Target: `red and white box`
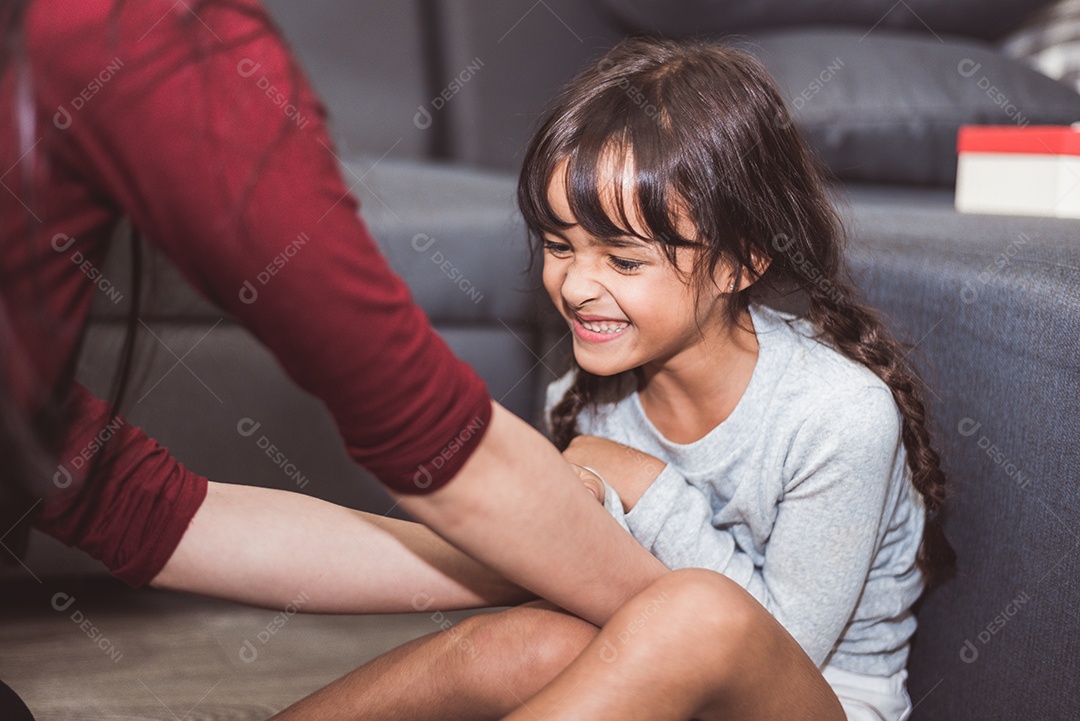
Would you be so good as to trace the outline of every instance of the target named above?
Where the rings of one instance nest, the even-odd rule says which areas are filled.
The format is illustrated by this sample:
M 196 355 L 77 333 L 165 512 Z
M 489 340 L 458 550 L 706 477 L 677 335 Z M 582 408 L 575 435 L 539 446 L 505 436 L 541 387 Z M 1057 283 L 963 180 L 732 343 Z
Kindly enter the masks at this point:
M 958 166 L 955 201 L 958 212 L 1080 218 L 1080 122 L 1069 126 L 961 126 L 958 135 Z

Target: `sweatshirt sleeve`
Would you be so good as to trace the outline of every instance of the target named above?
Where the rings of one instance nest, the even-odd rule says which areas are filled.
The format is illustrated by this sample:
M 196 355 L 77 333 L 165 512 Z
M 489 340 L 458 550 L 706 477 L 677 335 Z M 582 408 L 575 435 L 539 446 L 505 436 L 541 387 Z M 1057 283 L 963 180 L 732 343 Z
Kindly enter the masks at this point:
M 127 3 L 113 15 L 113 2 L 66 3 L 46 0 L 32 4 L 27 23 L 28 51 L 38 72 L 34 80 L 40 110 L 51 122 L 58 106 L 65 112 L 51 141 L 58 160 L 84 179 L 86 196 L 113 207 L 165 254 L 200 293 L 255 334 L 296 383 L 325 403 L 353 460 L 401 493 L 429 493 L 449 481 L 465 463 L 488 428 L 493 407 L 484 382 L 435 332 L 402 279 L 393 272 L 359 216 L 354 190 L 364 177 L 343 178 L 327 127 L 325 110 L 258 1 L 203 4 L 195 17 L 186 5 L 164 10 L 158 3 Z M 116 68 L 106 83 L 99 81 L 91 101 L 72 104 L 100 68 Z
M 165 566 L 206 496 L 209 481 L 185 468 L 164 447 L 119 416 L 109 418 L 110 405 L 76 383 L 70 393 L 67 404 L 68 421 L 56 471 L 52 480 L 56 491 L 39 505 L 33 521 L 35 527 L 103 562 L 114 575 L 136 588 L 150 582 Z M 111 470 L 84 481 L 85 475 L 103 446 Z
M 731 530 L 739 524 L 714 525 L 721 513 L 713 508 L 709 494 L 691 484 L 670 463 L 632 509 L 623 515 L 620 502 L 607 506 L 645 547 L 672 569 L 689 567 L 708 568 L 722 573 L 742 585 L 782 623 L 819 667 L 824 664 L 853 612 L 865 582 L 879 541 L 889 483 L 895 464 L 899 459 L 901 418 L 889 391 L 874 387 L 862 390 L 845 401 L 846 415 L 818 412 L 804 423 L 794 439 L 786 466 L 793 471 L 775 508 L 775 522 L 765 548 L 764 562 L 758 567 Z

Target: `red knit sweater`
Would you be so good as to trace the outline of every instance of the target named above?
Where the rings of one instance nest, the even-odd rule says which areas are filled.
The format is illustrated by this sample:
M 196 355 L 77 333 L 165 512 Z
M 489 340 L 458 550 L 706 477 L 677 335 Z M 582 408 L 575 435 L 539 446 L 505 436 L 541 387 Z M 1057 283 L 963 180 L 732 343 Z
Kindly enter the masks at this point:
M 253 332 L 272 351 L 293 380 L 326 403 L 353 458 L 398 492 L 429 492 L 445 484 L 469 457 L 490 421 L 491 401 L 481 378 L 446 347 L 378 250 L 357 214 L 358 203 L 342 180 L 320 104 L 256 1 L 176 3 L 171 0 L 124 2 L 117 17 L 109 17 L 115 0 L 33 0 L 24 27 L 36 129 L 20 141 L 15 62 L 5 62 L 0 92 L 0 171 L 0 223 L 1 289 L 13 336 L 4 351 L 11 377 L 7 381 L 26 410 L 34 408 L 33 388 L 68 388 L 94 293 L 93 270 L 101 267 L 115 223 L 123 216 L 168 257 L 198 291 Z M 206 480 L 188 471 L 144 433 L 124 423 L 110 432 L 106 405 L 75 384 L 70 393 L 72 417 L 56 483 L 63 489 L 33 510 L 36 526 L 104 561 L 114 573 L 135 586 L 149 581 L 167 561 L 206 493 Z M 91 478 L 81 502 L 73 501 L 88 463 L 77 460 L 105 432 L 117 461 L 109 477 Z M 287 264 L 265 272 L 291 246 Z

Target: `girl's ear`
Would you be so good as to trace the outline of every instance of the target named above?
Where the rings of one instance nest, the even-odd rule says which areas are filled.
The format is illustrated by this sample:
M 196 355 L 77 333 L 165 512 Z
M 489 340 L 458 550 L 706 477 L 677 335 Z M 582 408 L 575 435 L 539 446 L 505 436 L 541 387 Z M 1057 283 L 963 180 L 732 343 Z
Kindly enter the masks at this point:
M 753 274 L 740 272 L 736 273 L 730 273 L 725 277 L 719 279 L 717 285 L 727 292 L 738 292 L 747 288 L 763 275 L 771 263 L 771 257 L 752 248 L 750 250 Z
M 751 258 L 755 273 L 755 280 L 761 277 L 765 272 L 771 263 L 771 257 L 754 249 L 751 249 Z

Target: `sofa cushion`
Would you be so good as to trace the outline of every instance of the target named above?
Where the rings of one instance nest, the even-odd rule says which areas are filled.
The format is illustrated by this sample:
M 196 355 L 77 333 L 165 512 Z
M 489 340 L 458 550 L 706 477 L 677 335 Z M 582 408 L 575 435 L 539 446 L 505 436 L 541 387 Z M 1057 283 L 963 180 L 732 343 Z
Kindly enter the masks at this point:
M 502 174 L 429 163 L 385 160 L 373 166 L 370 160 L 345 163 L 346 183 L 354 184 L 362 202 L 362 214 L 392 267 L 408 281 L 416 300 L 434 322 L 516 324 L 529 321 L 535 311 L 534 291 L 540 287 L 539 275 L 527 273 L 529 253 L 526 232 L 516 209 L 514 180 Z
M 641 0 L 600 0 L 604 5 L 631 30 L 677 37 L 708 33 L 723 33 L 790 25 L 854 25 L 866 29 L 871 27 L 900 28 L 921 32 L 954 33 L 989 39 L 997 38 L 1017 25 L 1049 0 L 954 0 L 948 3 L 937 0 L 848 0 L 844 3 L 833 0 Z
M 544 109 L 561 85 L 577 73 L 588 58 L 597 56 L 622 37 L 603 8 L 594 3 L 577 0 L 546 0 L 542 2 L 511 0 L 439 0 L 438 5 L 438 27 L 443 59 L 440 86 L 453 93 L 434 121 L 447 123 L 449 156 L 470 165 L 516 169 L 530 137 L 538 125 Z M 484 65 L 474 74 L 468 68 L 479 63 Z
M 430 129 L 417 127 L 412 121 L 418 107 L 430 101 L 432 92 L 428 64 L 433 51 L 423 32 L 425 11 L 421 0 L 398 0 L 390 3 L 377 0 L 305 0 L 263 0 L 330 113 L 330 131 L 344 154 L 374 153 L 377 157 L 390 150 L 394 157 L 422 158 L 428 154 L 434 140 Z
M 539 287 L 538 275 L 528 275 L 528 250 L 524 227 L 515 210 L 513 180 L 501 174 L 415 161 L 363 157 L 346 159 L 341 166 L 345 183 L 361 201 L 361 216 L 394 270 L 406 279 L 417 302 L 435 323 L 462 323 L 519 324 L 531 322 L 536 309 L 529 292 Z M 190 288 L 166 257 L 151 252 L 146 254 L 147 291 L 142 316 L 148 318 L 217 320 L 222 313 Z M 98 320 L 119 320 L 125 317 L 131 295 L 129 243 L 117 238 L 102 271 L 123 297 L 115 304 L 104 294 L 96 294 L 92 317 Z
M 947 185 L 956 181 L 956 132 L 961 124 L 1019 125 L 1066 124 L 1080 120 L 1080 94 L 979 41 L 932 37 L 881 29 L 870 32 L 834 29 L 764 32 L 751 41 L 731 40 L 759 57 L 777 81 L 788 102 L 794 121 L 837 176 L 844 180 Z

